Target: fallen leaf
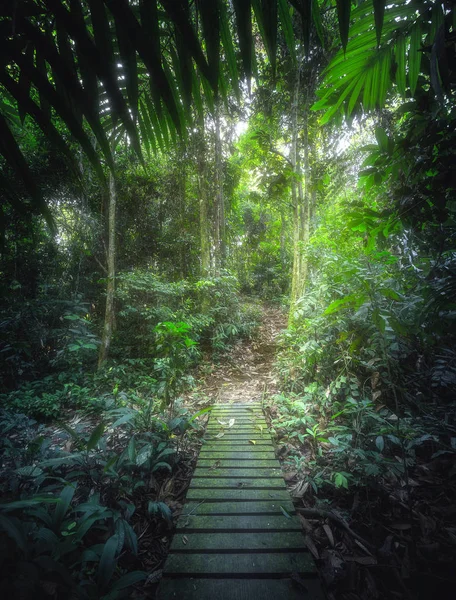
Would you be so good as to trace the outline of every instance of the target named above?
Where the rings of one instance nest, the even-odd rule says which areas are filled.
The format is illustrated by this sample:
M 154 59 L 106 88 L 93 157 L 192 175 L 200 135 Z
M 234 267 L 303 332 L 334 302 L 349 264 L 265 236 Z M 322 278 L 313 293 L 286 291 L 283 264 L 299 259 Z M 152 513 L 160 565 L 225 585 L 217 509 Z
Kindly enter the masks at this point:
M 217 418 L 218 423 L 219 423 L 224 426 L 225 425 L 226 425 L 229 423 L 227 422 L 222 421 L 218 419 Z
M 186 545 L 188 541 L 188 538 L 185 534 L 182 538 L 182 541 L 184 545 Z
M 229 421 L 228 426 L 228 428 L 230 428 L 234 425 L 235 421 L 234 417 L 233 419 L 232 417 Z
M 214 436 L 216 438 L 220 438 L 224 436 L 226 434 L 223 431 Z
M 323 526 L 323 528 L 327 536 L 331 546 L 334 547 L 334 538 L 331 529 L 327 523 L 326 522 Z
M 283 508 L 284 507 L 280 505 L 280 508 L 283 514 L 286 518 L 291 519 L 291 515 Z
M 359 564 L 368 566 L 377 564 L 377 561 L 375 557 L 371 556 L 363 557 L 365 556 L 345 556 L 344 559 L 347 562 L 355 562 Z
M 249 440 L 249 444 L 250 443 L 254 445 L 256 444 L 256 441 L 254 440 Z
M 305 541 L 307 546 L 309 550 L 316 560 L 319 560 L 319 554 L 317 549 L 314 543 L 310 537 L 311 536 L 306 535 L 305 537 Z

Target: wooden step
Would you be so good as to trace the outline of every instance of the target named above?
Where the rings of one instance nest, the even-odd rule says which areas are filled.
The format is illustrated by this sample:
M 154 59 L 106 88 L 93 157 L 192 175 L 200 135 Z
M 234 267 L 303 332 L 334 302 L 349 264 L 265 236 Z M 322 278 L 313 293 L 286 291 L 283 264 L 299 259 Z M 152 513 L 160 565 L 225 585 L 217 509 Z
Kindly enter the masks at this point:
M 323 600 L 313 560 L 307 548 L 301 529 L 301 525 L 286 487 L 265 418 L 259 405 L 234 405 L 224 404 L 215 406 L 210 416 L 194 474 L 187 492 L 186 502 L 179 517 L 157 596 L 158 600 L 178 599 L 184 600 Z M 233 418 L 232 428 L 227 426 Z

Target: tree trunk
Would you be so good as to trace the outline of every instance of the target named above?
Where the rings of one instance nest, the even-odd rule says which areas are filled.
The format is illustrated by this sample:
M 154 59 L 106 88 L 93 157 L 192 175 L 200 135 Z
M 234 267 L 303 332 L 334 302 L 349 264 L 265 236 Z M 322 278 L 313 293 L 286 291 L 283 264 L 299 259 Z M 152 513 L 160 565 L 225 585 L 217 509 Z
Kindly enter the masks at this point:
M 292 130 L 291 149 L 290 158 L 293 174 L 291 186 L 293 213 L 293 261 L 289 320 L 291 325 L 293 318 L 293 313 L 296 302 L 298 298 L 298 288 L 300 273 L 300 247 L 299 247 L 301 223 L 301 207 L 302 185 L 300 178 L 300 167 L 298 143 L 298 118 L 300 87 L 300 67 L 299 63 L 296 69 L 294 86 L 293 91 L 291 123 Z
M 209 212 L 207 188 L 207 180 L 206 147 L 204 137 L 204 128 L 201 124 L 201 133 L 200 142 L 198 150 L 198 181 L 200 216 L 200 249 L 201 271 L 202 277 L 208 277 L 211 272 L 211 243 L 209 221 Z
M 220 122 L 220 109 L 221 99 L 217 98 L 215 108 L 215 178 L 216 196 L 215 219 L 215 264 L 216 274 L 220 276 L 220 271 L 225 265 L 226 248 L 225 243 L 225 212 L 224 205 L 223 182 L 222 145 Z
M 99 354 L 98 365 L 99 369 L 104 363 L 108 357 L 114 326 L 115 319 L 114 306 L 115 282 L 115 263 L 116 249 L 115 245 L 116 223 L 116 188 L 114 175 L 109 171 L 109 187 L 108 210 L 108 236 L 107 259 L 107 279 L 106 302 L 104 325 L 101 344 Z

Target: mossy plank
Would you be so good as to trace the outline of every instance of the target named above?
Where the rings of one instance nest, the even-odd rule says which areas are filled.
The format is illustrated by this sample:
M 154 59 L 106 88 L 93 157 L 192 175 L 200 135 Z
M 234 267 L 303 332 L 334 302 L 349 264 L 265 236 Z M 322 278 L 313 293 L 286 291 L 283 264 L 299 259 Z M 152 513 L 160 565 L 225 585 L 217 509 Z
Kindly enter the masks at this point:
M 251 533 L 247 532 L 239 533 L 212 533 L 209 535 L 206 533 L 193 533 L 175 534 L 173 540 L 170 551 L 217 550 L 221 552 L 225 550 L 253 551 L 264 550 L 272 550 L 295 549 L 305 550 L 307 549 L 304 537 L 300 531 L 295 532 L 259 532 Z
M 211 413 L 211 420 L 217 419 L 224 420 L 228 420 L 231 418 L 235 418 L 236 420 L 241 419 L 263 419 L 265 418 L 263 413 L 242 412 L 235 412 L 237 413 L 229 412 L 222 412 L 218 413 Z
M 257 457 L 249 461 L 243 460 L 232 459 L 200 458 L 197 463 L 198 467 L 204 467 L 213 468 L 224 467 L 249 468 L 254 469 L 260 467 L 272 467 L 281 468 L 277 459 L 260 459 Z
M 228 430 L 222 428 L 212 428 L 206 430 L 206 434 L 215 436 L 220 433 L 227 434 L 228 431 L 232 434 L 245 434 L 250 435 L 257 434 L 262 432 L 267 433 L 267 429 L 264 427 L 262 431 L 261 428 L 246 427 L 242 426 L 236 426 Z
M 254 500 L 288 500 L 290 497 L 286 489 L 277 489 L 272 490 L 268 489 L 219 489 L 215 488 L 211 489 L 207 489 L 189 488 L 187 495 L 187 500 L 205 500 L 210 501 L 219 500 L 223 501 L 234 500 L 241 500 L 245 501 Z
M 176 532 L 185 531 L 183 532 L 202 530 L 209 532 L 215 532 L 220 530 L 231 531 L 235 530 L 240 532 L 267 531 L 301 531 L 301 525 L 299 519 L 294 516 L 286 517 L 284 514 L 262 515 L 251 514 L 247 515 L 241 515 L 235 514 L 222 516 L 216 515 L 188 515 L 180 516 L 176 526 Z
M 285 482 L 280 478 L 257 478 L 239 477 L 235 478 L 207 477 L 198 477 L 194 476 L 190 484 L 190 488 L 285 488 Z
M 243 426 L 248 425 L 253 426 L 257 426 L 261 424 L 263 427 L 267 427 L 267 422 L 263 419 L 254 419 L 250 418 L 250 419 L 244 418 L 246 419 L 235 419 L 234 424 L 230 427 L 228 427 L 229 423 L 228 419 L 220 419 L 210 420 L 208 424 L 208 428 L 213 426 L 218 427 L 223 427 L 227 429 L 234 427 L 236 425 L 241 425 Z
M 259 452 L 255 451 L 244 452 L 224 451 L 213 451 L 201 452 L 200 455 L 202 459 L 208 458 L 219 459 L 225 458 L 226 459 L 235 459 L 239 460 L 244 459 L 250 459 L 254 458 L 261 459 L 270 459 L 274 458 L 274 450 Z
M 236 578 L 223 579 L 191 578 L 187 579 L 164 577 L 159 586 L 157 600 L 260 600 L 325 600 L 318 580 L 308 578 L 298 583 L 290 578 L 276 579 L 248 579 Z
M 215 407 L 227 407 L 231 408 L 232 407 L 255 407 L 253 406 L 261 407 L 261 403 L 259 402 L 236 403 L 234 403 L 236 402 L 228 402 L 224 403 L 217 403 L 212 405 Z
M 244 446 L 248 447 L 257 446 L 273 446 L 273 443 L 271 439 L 261 439 L 251 441 L 249 438 L 243 439 L 227 439 L 223 438 L 213 439 L 204 441 L 202 448 L 206 448 L 211 445 L 226 446 L 232 445 L 235 446 Z
M 226 441 L 235 440 L 242 440 L 247 441 L 251 439 L 254 440 L 262 440 L 272 442 L 272 439 L 269 433 L 266 431 L 262 433 L 259 431 L 252 433 L 232 433 L 224 432 L 223 438 L 217 438 L 213 435 L 206 435 L 204 440 L 213 442 L 218 439 Z
M 274 447 L 272 444 L 268 444 L 256 445 L 247 443 L 243 444 L 238 444 L 234 445 L 228 444 L 222 446 L 214 442 L 212 443 L 203 445 L 200 452 L 200 456 L 208 452 L 213 452 L 228 451 L 230 450 L 234 452 L 266 452 L 270 451 L 274 452 Z
M 201 468 L 197 466 L 194 472 L 194 477 L 234 477 L 267 478 L 278 478 L 282 479 L 282 473 L 280 468 L 260 468 L 256 470 L 237 468 L 219 468 L 213 469 Z
M 197 515 L 210 514 L 237 514 L 252 513 L 282 514 L 281 506 L 291 515 L 295 510 L 290 498 L 276 501 L 272 500 L 264 500 L 245 502 L 240 501 L 222 502 L 190 501 L 185 504 L 182 514 L 184 515 L 193 514 Z
M 264 414 L 260 412 L 240 411 L 235 412 L 231 411 L 227 411 L 223 412 L 212 412 L 210 416 L 213 420 L 214 418 L 221 419 L 228 419 L 232 418 L 239 419 L 263 419 L 265 418 Z
M 304 574 L 314 573 L 315 569 L 311 555 L 307 551 L 302 552 L 234 554 L 170 554 L 164 568 L 164 574 L 187 574 L 188 576 L 224 574 L 246 575 L 250 574 L 279 575 L 295 573 Z
M 210 420 L 207 426 L 206 431 L 209 429 L 233 429 L 236 427 L 240 427 L 243 429 L 253 429 L 262 425 L 263 429 L 267 429 L 266 422 L 256 421 L 247 421 L 243 423 L 236 423 L 236 421 L 233 423 L 235 424 L 228 428 L 228 424 L 219 423 L 217 420 Z

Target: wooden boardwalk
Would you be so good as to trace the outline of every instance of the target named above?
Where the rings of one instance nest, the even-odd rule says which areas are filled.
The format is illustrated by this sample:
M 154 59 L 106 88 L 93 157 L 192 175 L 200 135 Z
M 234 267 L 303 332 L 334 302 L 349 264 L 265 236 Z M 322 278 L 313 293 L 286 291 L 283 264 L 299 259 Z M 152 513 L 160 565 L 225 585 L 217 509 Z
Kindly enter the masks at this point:
M 260 405 L 256 404 L 219 404 L 214 407 L 206 431 L 206 442 L 202 447 L 183 511 L 178 523 L 157 595 L 158 600 L 178 599 L 183 600 L 319 600 L 323 599 L 312 558 L 306 547 L 300 524 L 288 493 Z

